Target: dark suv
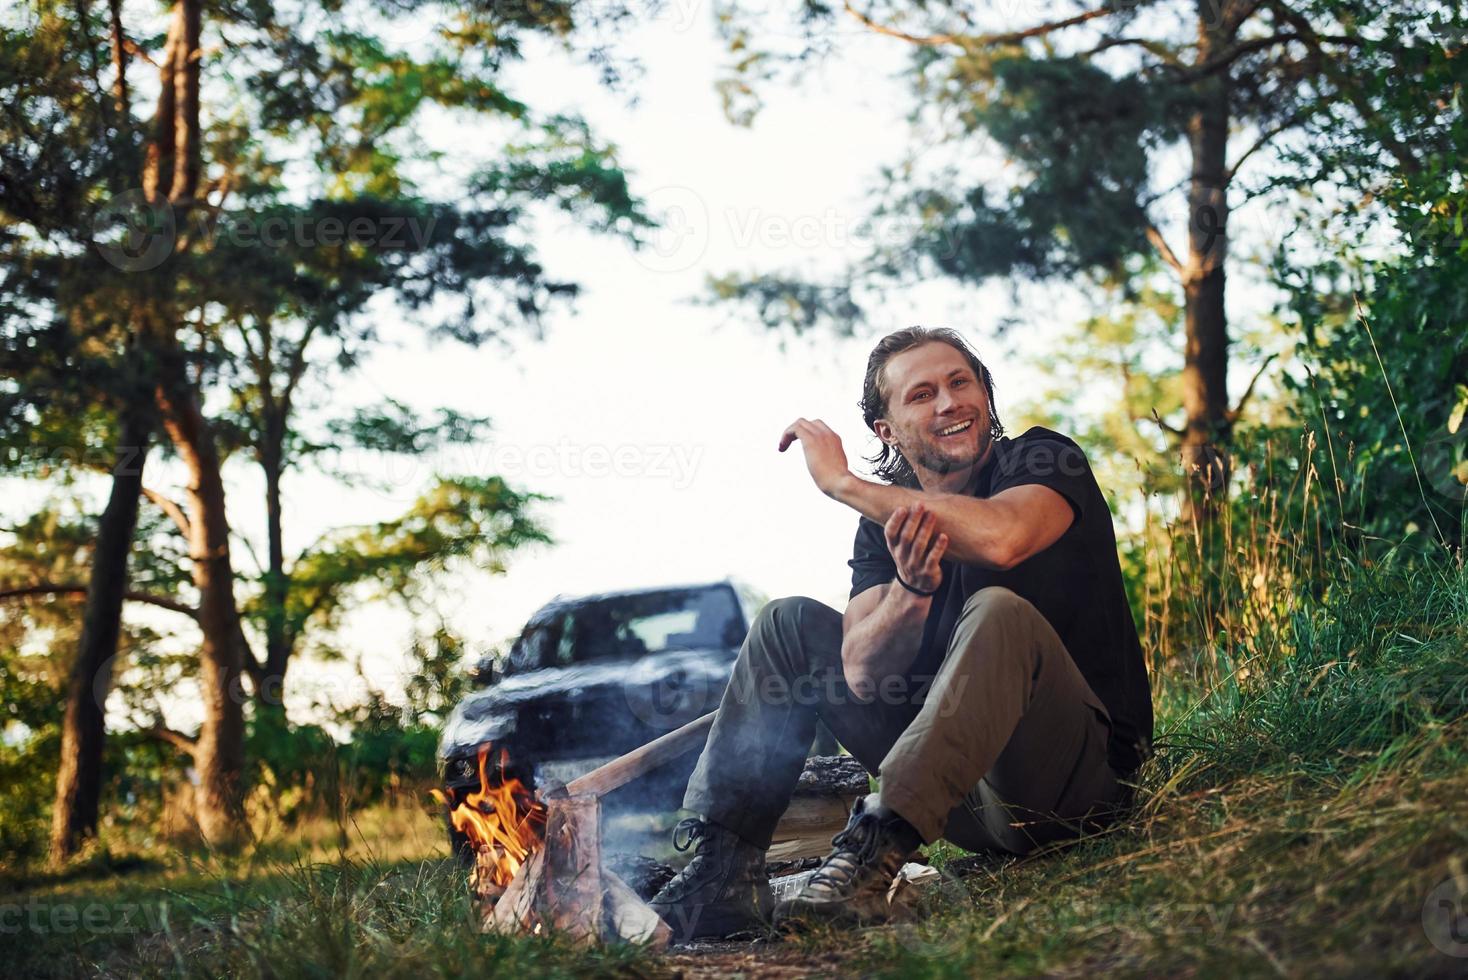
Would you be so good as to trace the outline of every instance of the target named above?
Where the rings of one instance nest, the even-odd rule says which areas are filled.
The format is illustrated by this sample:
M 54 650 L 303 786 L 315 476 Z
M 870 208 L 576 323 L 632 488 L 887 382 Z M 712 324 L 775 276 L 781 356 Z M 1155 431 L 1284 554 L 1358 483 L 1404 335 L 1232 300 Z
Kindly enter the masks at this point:
M 484 686 L 458 704 L 445 725 L 438 751 L 451 799 L 478 788 L 477 752 L 488 741 L 493 761 L 506 749 L 511 772 L 533 788 L 549 779 L 567 781 L 717 707 L 752 618 L 756 599 L 747 591 L 728 581 L 701 585 L 621 591 L 576 598 L 558 597 L 533 614 L 499 670 L 493 662 L 481 662 L 476 677 Z M 605 804 L 675 809 L 698 754 L 693 752 L 609 796 Z

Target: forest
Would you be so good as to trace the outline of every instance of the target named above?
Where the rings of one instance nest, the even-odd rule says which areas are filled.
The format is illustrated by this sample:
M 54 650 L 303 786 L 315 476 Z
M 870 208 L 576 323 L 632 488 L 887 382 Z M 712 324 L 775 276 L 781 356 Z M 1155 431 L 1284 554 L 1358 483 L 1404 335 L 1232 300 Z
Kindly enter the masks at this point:
M 1456 974 L 1468 960 L 1464 809 L 1468 799 L 1468 258 L 1467 8 L 1455 3 L 1354 0 L 1130 0 L 981 4 L 960 0 L 675 4 L 629 0 L 15 0 L 0 15 L 0 938 L 7 975 L 653 975 Z M 705 30 L 720 59 L 686 84 L 712 97 L 708 126 L 744 135 L 819 87 L 823 66 L 879 49 L 902 70 L 890 84 L 911 125 L 884 136 L 901 164 L 865 166 L 858 221 L 887 229 L 829 263 L 686 261 L 697 286 L 676 306 L 649 288 L 648 318 L 703 311 L 795 366 L 908 324 L 897 296 L 941 284 L 976 318 L 944 323 L 996 350 L 1033 327 L 1046 339 L 1013 346 L 1045 390 L 1001 390 L 1009 419 L 1065 431 L 1083 447 L 1116 515 L 1122 572 L 1152 683 L 1156 752 L 1140 772 L 1135 815 L 1061 853 L 981 864 L 946 842 L 924 849 L 942 879 L 907 925 L 708 949 L 583 946 L 562 935 L 480 935 L 444 830 L 438 733 L 483 659 L 503 664 L 512 636 L 474 633 L 441 612 L 564 552 L 552 490 L 533 474 L 472 466 L 502 421 L 542 410 L 487 383 L 474 401 L 436 401 L 433 377 L 365 399 L 342 397 L 405 348 L 440 361 L 533 358 L 549 323 L 574 323 L 602 280 L 562 238 L 641 258 L 651 278 L 682 212 L 661 205 L 631 138 L 564 107 L 636 100 L 664 47 L 636 40 L 649 22 Z M 356 644 L 383 614 L 409 635 L 395 688 L 374 678 Z M 738 406 L 658 404 L 656 391 L 612 378 L 596 395 L 646 415 L 738 411 Z M 392 512 L 335 510 L 323 498 L 392 486 Z M 578 66 L 559 93 L 513 81 L 553 57 Z M 567 397 L 553 371 L 535 368 L 546 402 Z M 723 344 L 695 320 L 687 350 Z M 830 562 L 842 571 L 850 540 L 844 523 Z M 597 327 L 644 344 L 633 321 Z M 658 518 L 607 512 L 596 527 Z M 315 696 L 343 677 L 351 696 Z

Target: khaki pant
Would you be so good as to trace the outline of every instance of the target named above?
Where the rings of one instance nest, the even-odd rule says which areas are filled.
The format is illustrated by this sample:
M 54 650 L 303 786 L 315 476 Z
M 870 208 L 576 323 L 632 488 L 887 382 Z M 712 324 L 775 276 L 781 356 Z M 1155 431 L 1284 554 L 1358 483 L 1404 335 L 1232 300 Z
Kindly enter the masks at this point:
M 928 843 L 943 837 L 967 849 L 1026 853 L 1049 841 L 1076 836 L 1105 822 L 1128 796 L 1106 759 L 1110 716 L 1081 674 L 1056 633 L 1033 605 L 1006 588 L 991 587 L 974 594 L 966 603 L 945 657 L 932 678 L 893 676 L 879 681 L 873 701 L 859 703 L 846 685 L 841 667 L 842 614 L 804 596 L 774 600 L 762 610 L 744 643 L 706 745 L 688 785 L 683 805 L 764 848 L 787 806 L 820 718 L 854 757 L 880 778 L 882 802 L 906 818 Z

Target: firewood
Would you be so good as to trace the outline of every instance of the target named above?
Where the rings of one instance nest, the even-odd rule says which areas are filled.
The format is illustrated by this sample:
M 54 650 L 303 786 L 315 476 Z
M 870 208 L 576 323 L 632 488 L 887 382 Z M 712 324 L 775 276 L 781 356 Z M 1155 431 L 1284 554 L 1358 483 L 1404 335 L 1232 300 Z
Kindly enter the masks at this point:
M 656 948 L 666 948 L 671 938 L 671 931 L 654 910 L 648 905 L 616 874 L 607 871 L 602 878 L 605 890 L 604 919 L 604 934 L 632 943 L 649 944 Z
M 548 924 L 578 940 L 598 938 L 602 891 L 599 801 L 593 796 L 550 801 L 546 829 L 544 884 Z
M 600 804 L 596 797 L 550 798 L 547 813 L 544 845 L 522 866 L 484 920 L 483 930 L 511 933 L 537 933 L 551 928 L 581 942 L 617 940 L 666 946 L 672 934 L 655 913 L 617 874 L 603 868 L 600 844 Z
M 535 907 L 541 891 L 541 882 L 544 870 L 545 851 L 541 849 L 535 852 L 517 872 L 484 921 L 484 930 L 510 933 L 533 931 L 539 922 Z
M 831 839 L 845 827 L 855 800 L 869 791 L 869 778 L 867 772 L 856 759 L 848 756 L 819 756 L 807 759 L 789 804 L 774 832 L 766 860 L 773 862 L 823 856 L 830 852 Z
M 811 795 L 825 795 L 858 796 L 867 794 L 870 790 L 869 776 L 866 769 L 852 756 L 814 756 L 806 759 L 794 791 L 796 796 Z

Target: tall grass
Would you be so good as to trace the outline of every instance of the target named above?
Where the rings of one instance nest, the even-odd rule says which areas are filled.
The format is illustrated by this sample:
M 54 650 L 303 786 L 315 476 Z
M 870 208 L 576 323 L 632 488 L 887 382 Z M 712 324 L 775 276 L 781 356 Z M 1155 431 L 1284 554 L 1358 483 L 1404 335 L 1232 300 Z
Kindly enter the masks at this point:
M 1194 514 L 1165 522 L 1152 510 L 1141 535 L 1126 552 L 1145 650 L 1153 678 L 1159 748 L 1208 747 L 1237 770 L 1292 756 L 1328 758 L 1354 751 L 1382 751 L 1396 738 L 1460 716 L 1468 699 L 1462 655 L 1468 591 L 1462 544 L 1454 548 L 1421 534 L 1397 542 L 1364 537 L 1346 520 L 1346 483 L 1337 476 L 1332 448 L 1318 445 L 1314 431 L 1304 430 L 1295 447 L 1281 446 L 1277 431 L 1242 453 L 1231 493 L 1207 521 Z M 1332 475 L 1322 480 L 1319 465 Z

